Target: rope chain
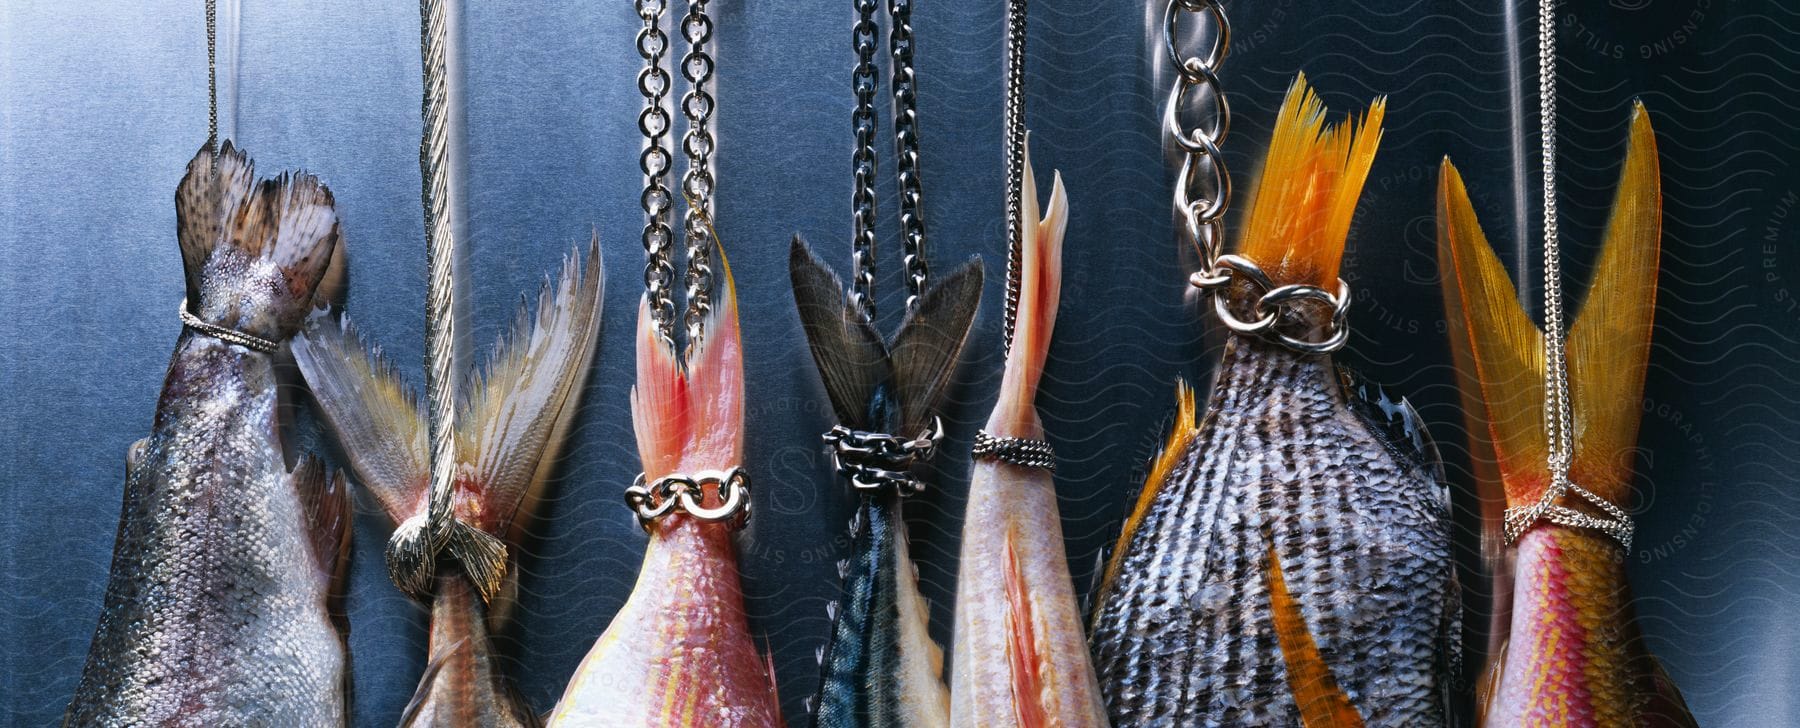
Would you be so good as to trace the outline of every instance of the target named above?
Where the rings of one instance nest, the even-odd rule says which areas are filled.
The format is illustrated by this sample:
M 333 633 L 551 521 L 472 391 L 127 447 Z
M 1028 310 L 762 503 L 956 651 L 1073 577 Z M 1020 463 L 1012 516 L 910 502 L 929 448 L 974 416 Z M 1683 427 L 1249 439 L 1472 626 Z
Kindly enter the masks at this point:
M 672 194 L 665 181 L 673 165 L 671 155 L 663 142 L 672 125 L 666 98 L 672 82 L 662 60 L 670 42 L 659 26 L 667 0 L 637 0 L 637 12 L 644 25 L 637 35 L 636 47 L 645 64 L 638 76 L 638 88 L 646 103 L 638 118 L 638 125 L 645 144 L 639 160 L 644 179 L 640 201 L 646 220 L 642 233 L 642 241 L 646 254 L 644 281 L 653 325 L 663 342 L 673 348 L 674 307 L 671 293 L 674 277 L 672 259 L 672 231 L 669 224 Z
M 689 11 L 682 21 L 682 33 L 690 45 L 682 61 L 682 74 L 691 86 L 682 99 L 682 109 L 689 127 L 682 140 L 688 165 L 681 184 L 687 205 L 684 217 L 684 229 L 688 259 L 686 282 L 687 305 L 684 319 L 690 348 L 698 347 L 703 336 L 704 322 L 709 310 L 714 276 L 709 262 L 714 242 L 711 229 L 712 197 L 715 179 L 711 158 L 715 143 L 710 127 L 715 101 L 708 88 L 713 78 L 714 61 L 705 48 L 713 35 L 713 24 L 706 10 L 707 0 L 690 0 Z
M 428 282 L 425 366 L 428 414 L 430 481 L 426 529 L 434 541 L 444 532 L 451 514 L 456 468 L 455 428 L 456 402 L 453 351 L 455 337 L 453 262 L 455 243 L 448 203 L 448 120 L 447 19 L 443 0 L 421 0 L 422 117 L 423 127 L 420 150 L 422 208 L 427 236 Z
M 1566 321 L 1561 284 L 1561 264 L 1556 181 L 1557 101 L 1556 51 L 1554 18 L 1555 0 L 1539 0 L 1538 43 L 1541 166 L 1542 170 L 1544 243 L 1543 277 L 1545 378 L 1544 410 L 1547 452 L 1546 463 L 1551 480 L 1538 501 L 1530 506 L 1508 508 L 1505 513 L 1505 534 L 1509 543 L 1513 543 L 1541 519 L 1570 527 L 1600 530 L 1630 550 L 1634 527 L 1627 512 L 1569 479 L 1573 454 L 1573 419 L 1566 355 Z M 1602 518 L 1559 504 L 1565 495 L 1573 493 L 1597 508 L 1606 517 Z
M 1006 204 L 1008 247 L 1003 335 L 1005 351 L 1010 351 L 1016 328 L 1025 222 L 1022 217 L 1022 190 L 1026 136 L 1023 70 L 1027 30 L 1027 0 L 1009 0 L 1006 24 L 1005 92 L 1003 113 L 1006 138 L 1005 165 L 1007 181 Z

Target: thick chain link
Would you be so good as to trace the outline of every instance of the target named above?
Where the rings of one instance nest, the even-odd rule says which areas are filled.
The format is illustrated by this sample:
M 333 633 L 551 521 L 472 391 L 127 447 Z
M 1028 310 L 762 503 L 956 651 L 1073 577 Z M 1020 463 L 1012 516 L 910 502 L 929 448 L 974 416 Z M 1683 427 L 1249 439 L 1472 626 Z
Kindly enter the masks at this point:
M 751 511 L 750 482 L 746 473 L 738 466 L 724 471 L 706 470 L 689 475 L 675 474 L 663 476 L 653 483 L 647 483 L 645 474 L 640 473 L 624 495 L 625 502 L 638 517 L 642 528 L 649 533 L 652 523 L 673 512 L 680 512 L 703 522 L 729 524 L 734 528 L 742 528 L 748 521 Z M 707 488 L 717 492 L 720 505 L 711 508 L 704 505 Z
M 637 35 L 637 50 L 646 63 L 638 77 L 638 87 L 646 102 L 637 122 L 646 144 L 640 156 L 640 168 L 644 176 L 644 185 L 640 200 L 646 217 L 642 238 L 647 257 L 644 279 L 653 324 L 664 342 L 672 347 L 674 311 L 671 288 L 674 280 L 672 257 L 672 231 L 668 222 L 673 198 L 665 182 L 672 167 L 672 157 L 664 142 L 673 123 L 665 100 L 671 85 L 670 75 L 664 68 L 664 58 L 670 41 L 661 29 L 661 18 L 666 9 L 666 0 L 637 0 L 637 12 L 644 25 Z
M 1573 419 L 1566 356 L 1566 321 L 1561 286 L 1561 267 L 1556 184 L 1557 92 L 1555 26 L 1554 20 L 1555 0 L 1540 0 L 1538 36 L 1540 131 L 1543 200 L 1544 260 L 1543 268 L 1545 380 L 1544 411 L 1547 449 L 1546 462 L 1551 480 L 1538 501 L 1529 506 L 1508 508 L 1505 513 L 1505 536 L 1511 544 L 1542 519 L 1569 527 L 1597 530 L 1613 538 L 1629 552 L 1635 527 L 1627 512 L 1570 480 L 1570 468 L 1573 457 Z M 1574 494 L 1600 510 L 1603 518 L 1559 504 L 1568 494 Z
M 682 61 L 682 73 L 691 86 L 682 99 L 682 109 L 689 127 L 682 140 L 688 166 L 681 185 L 688 205 L 683 219 L 689 266 L 686 273 L 687 303 L 685 322 L 690 347 L 697 347 L 703 336 L 703 324 L 709 310 L 714 277 L 710 265 L 710 255 L 714 242 L 712 238 L 712 197 L 715 180 L 711 159 L 715 141 L 710 126 L 715 103 L 709 89 L 713 77 L 714 61 L 705 48 L 712 38 L 714 26 L 706 10 L 707 0 L 690 0 L 689 11 L 682 21 L 682 33 L 690 45 Z
M 873 60 L 879 40 L 875 14 L 879 6 L 878 0 L 855 0 L 859 18 L 851 34 L 858 61 L 852 73 L 855 105 L 852 117 L 854 132 L 852 213 L 853 219 L 851 304 L 865 320 L 873 321 L 875 314 L 874 286 L 877 238 L 875 227 L 877 212 L 875 192 L 877 157 L 874 142 L 878 121 L 874 100 L 879 84 L 879 75 Z
M 1020 274 L 1026 222 L 1022 218 L 1022 190 L 1026 136 L 1023 70 L 1027 30 L 1027 0 L 1009 0 L 1006 24 L 1005 94 L 1003 112 L 1006 138 L 1005 163 L 1007 182 L 1006 203 L 1008 251 L 1003 333 L 1005 350 L 1010 351 L 1016 325 L 1018 301 L 1020 294 Z
M 916 437 L 905 437 L 852 429 L 841 424 L 824 434 L 823 439 L 832 446 L 834 470 L 858 491 L 876 493 L 890 489 L 901 496 L 922 493 L 927 484 L 912 476 L 910 470 L 915 463 L 932 458 L 943 436 L 943 426 L 940 418 L 934 417 L 926 429 Z
M 1046 441 L 1025 438 L 999 437 L 982 430 L 977 433 L 971 452 L 973 457 L 979 459 L 992 459 L 1023 467 L 1055 470 L 1055 449 Z
M 924 219 L 916 106 L 917 90 L 913 61 L 914 42 L 910 20 L 912 8 L 911 0 L 888 0 L 890 23 L 891 82 L 894 102 L 894 124 L 904 268 L 907 292 L 906 307 L 907 312 L 915 310 L 929 277 L 925 248 L 926 234 Z

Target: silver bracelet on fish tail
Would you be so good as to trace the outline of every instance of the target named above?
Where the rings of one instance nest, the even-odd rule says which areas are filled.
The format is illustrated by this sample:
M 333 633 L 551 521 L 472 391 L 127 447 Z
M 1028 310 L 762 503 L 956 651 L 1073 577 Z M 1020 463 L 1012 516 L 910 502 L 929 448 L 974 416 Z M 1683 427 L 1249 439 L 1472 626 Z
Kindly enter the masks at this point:
M 224 342 L 260 352 L 273 354 L 281 347 L 279 343 L 265 339 L 233 329 L 207 323 L 190 312 L 187 301 L 183 299 L 179 311 L 179 317 L 184 327 L 198 333 Z
M 1573 456 L 1573 420 L 1567 369 L 1564 312 L 1562 297 L 1556 182 L 1556 56 L 1554 14 L 1554 0 L 1539 0 L 1538 37 L 1541 166 L 1542 170 L 1544 241 L 1545 394 L 1544 407 L 1547 446 L 1546 463 L 1551 480 L 1538 501 L 1529 506 L 1507 508 L 1505 512 L 1505 534 L 1508 544 L 1513 544 L 1536 523 L 1543 521 L 1574 528 L 1597 530 L 1615 540 L 1629 552 L 1635 527 L 1627 512 L 1570 480 L 1569 471 Z M 1598 509 L 1604 518 L 1559 504 L 1568 493 L 1578 496 Z
M 733 467 L 725 471 L 707 470 L 688 475 L 670 474 L 648 483 L 645 473 L 640 473 L 624 495 L 625 502 L 637 516 L 643 529 L 648 533 L 653 523 L 671 513 L 679 512 L 703 522 L 728 524 L 734 529 L 742 529 L 751 515 L 750 480 L 741 467 Z M 717 507 L 705 507 L 707 488 L 716 492 L 720 503 Z
M 972 451 L 973 457 L 995 460 L 1023 467 L 1055 471 L 1055 450 L 1047 441 L 1023 438 L 1005 437 L 996 437 L 983 430 L 977 432 Z
M 1239 334 L 1256 335 L 1300 353 L 1323 354 L 1339 350 L 1349 339 L 1347 316 L 1351 303 L 1351 290 L 1345 281 L 1338 279 L 1336 293 L 1308 284 L 1275 285 L 1268 275 L 1249 258 L 1231 254 L 1220 256 L 1215 263 L 1218 276 L 1205 284 L 1195 283 L 1211 294 L 1215 314 L 1228 328 Z M 1231 286 L 1238 281 L 1246 282 L 1254 296 L 1247 318 L 1232 310 Z M 1302 307 L 1312 307 L 1316 313 L 1312 316 L 1304 315 Z M 1324 315 L 1324 325 L 1314 324 L 1320 314 Z M 1289 333 L 1296 323 L 1302 330 Z
M 878 493 L 891 490 L 900 495 L 913 495 L 923 492 L 926 483 L 911 476 L 910 470 L 917 463 L 933 456 L 943 435 L 942 419 L 934 417 L 925 430 L 917 436 L 911 438 L 851 429 L 841 424 L 824 434 L 823 439 L 832 446 L 834 470 L 859 492 Z
M 684 228 L 688 266 L 685 274 L 687 302 L 684 320 L 690 349 L 700 346 L 704 331 L 704 322 L 709 311 L 714 275 L 709 261 L 715 242 L 712 221 L 712 197 L 715 179 L 712 163 L 715 141 L 710 127 L 715 101 L 708 88 L 713 78 L 714 62 L 706 47 L 713 35 L 713 23 L 706 11 L 706 0 L 690 0 L 688 14 L 681 20 L 681 32 L 690 45 L 681 62 L 682 74 L 691 87 L 681 100 L 681 107 L 689 128 L 681 139 L 688 165 L 681 183 L 687 207 L 684 217 Z

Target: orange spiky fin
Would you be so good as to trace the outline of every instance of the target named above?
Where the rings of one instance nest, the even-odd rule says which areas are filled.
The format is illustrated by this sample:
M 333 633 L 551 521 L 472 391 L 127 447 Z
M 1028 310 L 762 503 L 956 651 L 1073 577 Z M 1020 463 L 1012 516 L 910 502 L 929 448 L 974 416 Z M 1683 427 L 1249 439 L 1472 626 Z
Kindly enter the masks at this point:
M 1359 728 L 1364 725 L 1362 718 L 1335 680 L 1317 647 L 1298 604 L 1287 587 L 1277 552 L 1271 539 L 1267 549 L 1266 575 L 1271 605 L 1271 613 L 1293 697 L 1300 714 L 1302 728 Z
M 1156 497 L 1176 465 L 1199 433 L 1195 390 L 1184 380 L 1178 380 L 1176 396 L 1178 408 L 1165 444 L 1153 460 L 1138 499 L 1126 520 L 1103 573 L 1097 594 L 1106 594 L 1116 576 L 1135 531 L 1140 527 Z
M 1360 122 L 1326 123 L 1327 110 L 1300 73 L 1289 88 L 1280 111 L 1264 164 L 1256 183 L 1239 254 L 1257 262 L 1276 284 L 1299 283 L 1332 289 L 1336 281 L 1351 219 L 1379 145 L 1386 104 L 1385 97 L 1376 98 Z
M 1603 248 L 1585 306 L 1570 328 L 1567 353 L 1576 433 L 1572 480 L 1614 504 L 1625 504 L 1631 475 L 1631 450 L 1636 440 L 1654 310 L 1660 234 L 1660 181 L 1653 130 L 1641 103 L 1634 106 L 1628 150 Z M 1446 287 L 1458 297 L 1507 502 L 1511 507 L 1534 504 L 1548 483 L 1543 411 L 1544 354 L 1541 334 L 1518 304 L 1509 277 L 1483 236 L 1459 174 L 1446 162 L 1439 190 L 1440 249 L 1449 255 L 1454 282 Z

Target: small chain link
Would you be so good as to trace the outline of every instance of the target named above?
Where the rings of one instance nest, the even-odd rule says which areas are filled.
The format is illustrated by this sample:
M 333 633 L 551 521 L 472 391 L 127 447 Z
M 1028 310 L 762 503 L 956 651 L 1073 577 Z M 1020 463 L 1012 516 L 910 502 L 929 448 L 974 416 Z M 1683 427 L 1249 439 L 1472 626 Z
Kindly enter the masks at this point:
M 264 353 L 273 353 L 279 350 L 280 344 L 260 337 L 230 328 L 214 325 L 204 321 L 190 311 L 187 300 L 183 298 L 179 310 L 179 318 L 185 328 L 221 341 Z
M 879 5 L 878 0 L 854 0 L 859 14 L 851 35 L 858 61 L 852 74 L 855 104 L 852 116 L 855 139 L 853 158 L 853 232 L 852 249 L 853 277 L 850 295 L 852 307 L 867 321 L 873 321 L 876 314 L 874 291 L 877 239 L 875 224 L 877 213 L 875 189 L 877 158 L 874 142 L 878 121 L 874 100 L 879 84 L 879 75 L 873 59 L 879 41 L 875 15 Z
M 1529 506 L 1508 508 L 1505 513 L 1505 536 L 1511 544 L 1540 520 L 1571 527 L 1598 530 L 1614 539 L 1629 552 L 1635 527 L 1626 512 L 1569 479 L 1573 455 L 1573 419 L 1566 356 L 1566 321 L 1561 285 L 1561 267 L 1556 184 L 1557 92 L 1555 25 L 1555 0 L 1539 0 L 1538 43 L 1541 159 L 1543 198 L 1544 256 L 1543 274 L 1545 379 L 1544 412 L 1547 451 L 1546 462 L 1551 480 L 1538 501 Z M 1604 514 L 1604 519 L 1559 504 L 1568 493 L 1584 499 Z
M 672 231 L 669 224 L 669 214 L 674 198 L 665 181 L 673 165 L 671 154 L 663 143 L 673 123 L 665 100 L 671 85 L 670 75 L 663 67 L 669 41 L 660 26 L 667 0 L 637 0 L 637 12 L 644 25 L 637 35 L 637 51 L 646 63 L 638 78 L 638 87 L 646 103 L 637 120 L 645 145 L 640 157 L 640 168 L 645 178 L 640 201 L 646 217 L 642 238 L 647 257 L 644 278 L 653 323 L 663 341 L 672 347 L 674 311 L 672 292 L 674 273 L 672 258 Z
M 682 110 L 689 127 L 683 138 L 683 147 L 688 165 L 681 184 L 687 204 L 684 223 L 688 260 L 686 276 L 687 304 L 685 322 L 690 347 L 697 347 L 702 339 L 705 318 L 710 309 L 710 296 L 714 282 L 709 258 L 713 246 L 711 222 L 712 199 L 715 177 L 711 161 L 714 141 L 710 125 L 715 103 L 708 87 L 713 78 L 714 62 L 706 48 L 713 35 L 713 23 L 706 10 L 707 0 L 690 0 L 689 11 L 682 21 L 682 33 L 690 45 L 682 61 L 682 73 L 691 86 L 682 99 Z
M 1023 70 L 1027 37 L 1027 0 L 1009 0 L 1006 24 L 1006 59 L 1005 92 L 1003 113 L 1006 138 L 1005 163 L 1007 182 L 1006 203 L 1008 251 L 1003 333 L 1005 350 L 1009 351 L 1014 337 L 1021 281 L 1020 274 L 1026 222 L 1023 218 L 1022 202 L 1026 136 Z
M 1008 437 L 995 437 L 984 430 L 978 431 L 971 451 L 972 457 L 992 459 L 1023 467 L 1055 470 L 1055 453 L 1050 443 L 1042 440 Z
M 218 128 L 217 73 L 216 53 L 217 41 L 217 0 L 205 0 L 205 15 L 207 50 L 209 111 L 208 118 L 208 144 L 212 148 L 214 163 L 216 164 L 220 144 Z
M 929 276 L 925 247 L 926 235 L 924 219 L 917 116 L 916 110 L 917 88 L 913 62 L 914 41 L 910 21 L 912 6 L 911 0 L 889 0 L 891 71 L 901 230 L 907 294 L 906 309 L 909 313 L 916 309 Z

